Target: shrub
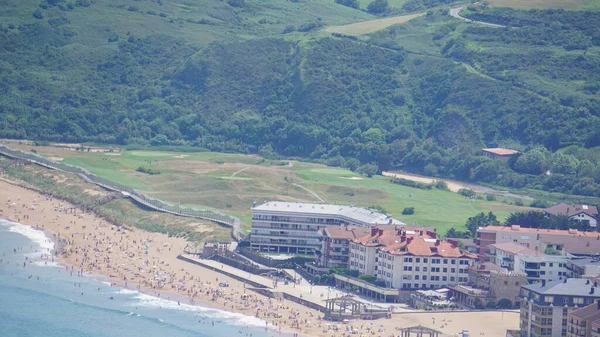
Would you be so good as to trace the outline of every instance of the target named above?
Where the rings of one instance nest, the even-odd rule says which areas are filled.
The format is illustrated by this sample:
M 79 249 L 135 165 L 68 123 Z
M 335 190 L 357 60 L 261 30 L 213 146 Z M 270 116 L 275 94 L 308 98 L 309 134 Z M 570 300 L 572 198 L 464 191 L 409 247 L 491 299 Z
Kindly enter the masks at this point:
M 434 185 L 430 184 L 427 184 L 402 178 L 393 178 L 389 180 L 392 183 L 410 187 L 422 189 L 432 189 Z
M 376 281 L 376 277 L 374 275 L 364 274 L 362 275 L 361 275 L 357 278 L 359 279 L 369 283 L 372 283 Z
M 141 166 L 137 168 L 136 171 L 139 172 L 151 175 L 156 175 L 160 174 L 160 171 L 151 169 L 152 168 L 146 168 Z
M 496 200 L 496 196 L 492 194 L 487 194 L 486 196 L 486 200 L 489 201 L 494 201 Z
M 386 0 L 374 0 L 374 1 L 370 3 L 367 7 L 367 12 L 371 13 L 372 14 L 379 14 L 388 11 L 389 7 L 388 1 Z
M 410 215 L 414 214 L 414 207 L 406 207 L 402 212 L 403 215 Z
M 503 298 L 498 301 L 497 305 L 499 308 L 506 309 L 512 308 L 513 304 L 512 303 L 509 299 Z
M 285 27 L 282 33 L 285 34 L 286 34 L 296 31 L 296 27 L 293 25 L 289 25 Z
M 524 206 L 524 202 L 520 199 L 516 199 L 514 202 L 515 205 L 518 206 Z
M 240 8 L 245 6 L 245 1 L 243 0 L 228 0 L 227 2 L 230 6 L 235 7 L 236 7 Z
M 541 208 L 547 208 L 550 206 L 548 202 L 544 200 L 536 199 L 530 203 L 530 207 Z
M 486 308 L 487 308 L 491 309 L 496 308 L 497 304 L 496 302 L 492 301 L 486 303 Z
M 468 189 L 462 188 L 464 189 L 460 189 L 457 193 L 466 197 L 469 198 L 476 196 L 476 194 L 473 190 L 469 189 Z
M 440 190 L 449 191 L 449 189 L 448 185 L 445 181 L 441 180 L 435 180 L 433 183 L 433 184 L 435 188 Z
M 475 309 L 483 309 L 484 307 L 482 301 L 478 298 L 476 299 L 475 299 L 473 304 Z
M 335 3 L 348 7 L 357 9 L 359 8 L 359 4 L 358 0 L 335 0 Z
M 40 20 L 44 19 L 44 17 L 42 11 L 40 9 L 36 9 L 33 14 L 33 17 Z

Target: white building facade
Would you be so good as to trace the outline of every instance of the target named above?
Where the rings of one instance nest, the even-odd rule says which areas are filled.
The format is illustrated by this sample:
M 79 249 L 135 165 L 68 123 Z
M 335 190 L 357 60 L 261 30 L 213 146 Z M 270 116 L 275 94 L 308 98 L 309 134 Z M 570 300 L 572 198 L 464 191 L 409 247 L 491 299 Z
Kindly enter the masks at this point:
M 277 201 L 272 201 L 252 208 L 252 227 L 250 237 L 251 248 L 259 251 L 296 254 L 312 254 L 322 246 L 318 230 L 326 226 L 356 226 L 371 227 L 379 224 L 400 225 L 405 225 L 389 216 L 374 211 L 352 206 L 321 204 L 298 203 Z

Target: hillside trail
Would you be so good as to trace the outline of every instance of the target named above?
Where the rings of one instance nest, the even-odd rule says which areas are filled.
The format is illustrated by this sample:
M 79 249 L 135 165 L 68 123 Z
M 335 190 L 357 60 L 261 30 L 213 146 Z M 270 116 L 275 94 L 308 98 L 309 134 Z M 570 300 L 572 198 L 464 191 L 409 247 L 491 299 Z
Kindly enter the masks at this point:
M 502 25 L 485 22 L 480 21 L 476 21 L 463 17 L 459 15 L 460 11 L 465 7 L 463 5 L 462 7 L 452 8 L 449 11 L 449 15 L 455 18 L 466 21 L 467 22 L 475 23 L 489 26 L 494 27 L 503 28 L 507 26 Z
M 428 184 L 437 181 L 443 181 L 447 184 L 450 191 L 455 192 L 459 191 L 461 189 L 470 189 L 479 193 L 484 193 L 528 200 L 533 200 L 533 198 L 527 195 L 516 194 L 506 191 L 499 190 L 485 186 L 452 180 L 426 176 L 411 174 L 399 171 L 384 171 L 381 175 L 388 177 L 399 178 Z
M 382 18 L 338 26 L 330 26 L 324 30 L 330 33 L 336 33 L 340 34 L 357 36 L 372 33 L 389 27 L 396 24 L 404 23 L 425 14 L 426 13 L 418 13 L 414 14 L 411 14 L 399 16 Z

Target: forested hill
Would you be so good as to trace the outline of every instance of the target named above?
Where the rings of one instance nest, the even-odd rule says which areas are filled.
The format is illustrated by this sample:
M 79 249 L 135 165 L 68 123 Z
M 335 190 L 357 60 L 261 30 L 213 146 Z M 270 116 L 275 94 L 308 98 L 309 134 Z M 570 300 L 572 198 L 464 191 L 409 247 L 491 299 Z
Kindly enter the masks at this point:
M 91 141 L 122 144 L 195 146 L 217 150 L 304 157 L 366 171 L 397 168 L 464 179 L 494 182 L 516 187 L 533 187 L 600 196 L 598 163 L 600 91 L 600 12 L 554 10 L 516 10 L 472 6 L 461 15 L 510 27 L 496 28 L 470 24 L 448 16 L 447 9 L 431 10 L 424 16 L 363 37 L 325 33 L 324 27 L 375 19 L 375 15 L 353 7 L 365 6 L 356 2 L 316 0 L 271 1 L 233 0 L 142 1 L 124 0 L 25 0 L 20 2 L 0 0 L 0 91 L 0 137 L 73 142 Z M 506 146 L 526 153 L 508 168 L 478 155 L 481 147 Z M 433 6 L 449 2 L 410 0 L 397 10 L 384 6 L 382 15 Z

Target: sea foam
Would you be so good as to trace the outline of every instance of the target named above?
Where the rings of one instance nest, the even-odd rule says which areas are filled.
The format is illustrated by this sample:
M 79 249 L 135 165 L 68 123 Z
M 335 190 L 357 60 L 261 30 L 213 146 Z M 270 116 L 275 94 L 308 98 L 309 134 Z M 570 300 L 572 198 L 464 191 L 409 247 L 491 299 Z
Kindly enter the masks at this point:
M 46 235 L 43 231 L 32 228 L 31 226 L 5 220 L 0 220 L 0 224 L 5 226 L 9 226 L 9 231 L 20 234 L 28 238 L 36 244 L 37 244 L 43 253 L 48 253 L 54 249 L 54 242 L 46 236 Z
M 264 327 L 266 322 L 258 318 L 241 314 L 218 309 L 199 306 L 181 303 L 180 305 L 175 301 L 160 298 L 148 295 L 135 291 L 125 289 L 121 289 L 118 293 L 125 294 L 136 294 L 132 297 L 138 300 L 129 305 L 156 309 L 161 309 L 178 310 L 192 312 L 197 312 L 216 319 L 226 319 L 237 325 Z

